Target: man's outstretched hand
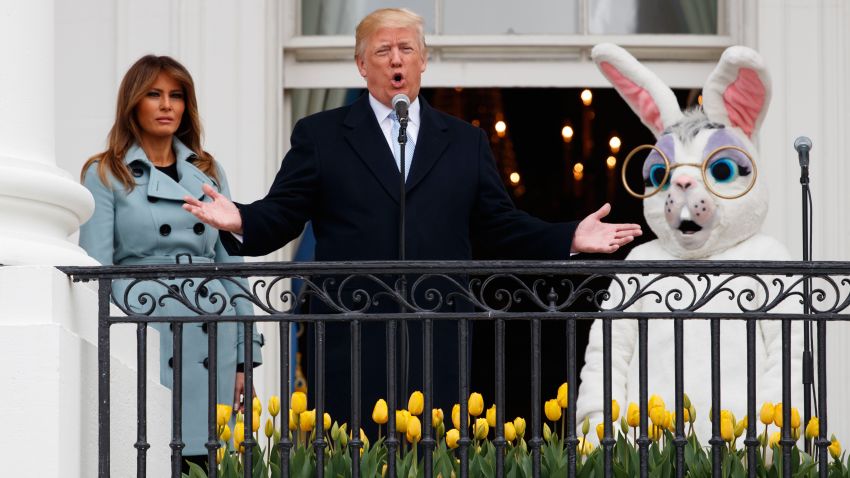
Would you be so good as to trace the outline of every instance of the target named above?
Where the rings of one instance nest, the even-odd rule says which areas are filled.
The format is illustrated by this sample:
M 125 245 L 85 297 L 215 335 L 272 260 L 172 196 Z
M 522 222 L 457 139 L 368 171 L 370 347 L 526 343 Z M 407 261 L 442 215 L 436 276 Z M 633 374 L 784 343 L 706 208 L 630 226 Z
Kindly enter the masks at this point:
M 574 233 L 571 250 L 574 253 L 612 253 L 642 234 L 639 224 L 617 224 L 605 223 L 601 220 L 610 213 L 611 207 L 607 202 L 600 209 L 583 219 L 578 225 Z
M 203 202 L 190 196 L 185 196 L 184 201 L 183 208 L 194 215 L 202 222 L 220 230 L 238 234 L 242 234 L 242 221 L 240 212 L 233 202 L 206 183 L 202 187 L 204 194 L 211 198 L 213 202 Z

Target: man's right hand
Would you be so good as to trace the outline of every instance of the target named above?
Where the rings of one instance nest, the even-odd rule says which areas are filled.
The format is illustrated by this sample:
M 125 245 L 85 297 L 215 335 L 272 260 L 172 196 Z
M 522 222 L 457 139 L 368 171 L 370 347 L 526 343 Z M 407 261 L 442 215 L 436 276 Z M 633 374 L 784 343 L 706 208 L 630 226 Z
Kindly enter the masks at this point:
M 202 222 L 223 231 L 239 234 L 243 234 L 241 214 L 235 204 L 208 184 L 202 185 L 203 193 L 212 199 L 212 202 L 203 202 L 190 196 L 185 196 L 184 201 L 183 208 L 194 215 Z

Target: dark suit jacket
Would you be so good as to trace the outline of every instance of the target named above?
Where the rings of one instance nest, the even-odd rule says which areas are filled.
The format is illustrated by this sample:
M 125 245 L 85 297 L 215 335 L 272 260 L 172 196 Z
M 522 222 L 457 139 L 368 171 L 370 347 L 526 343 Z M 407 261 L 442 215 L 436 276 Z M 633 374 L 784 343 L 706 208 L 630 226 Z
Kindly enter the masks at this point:
M 240 205 L 245 241 L 240 245 L 228 233 L 221 236 L 230 253 L 244 255 L 263 255 L 278 249 L 301 233 L 307 220 L 311 220 L 316 238 L 316 261 L 394 260 L 398 258 L 399 171 L 365 93 L 352 105 L 312 115 L 299 121 L 292 132 L 291 147 L 267 196 L 251 204 Z M 434 109 L 421 98 L 421 122 L 410 172 L 406 184 L 406 259 L 411 260 L 469 260 L 472 256 L 472 242 L 480 243 L 487 253 L 508 259 L 568 259 L 575 223 L 548 224 L 515 208 L 502 183 L 484 131 Z M 328 328 L 327 349 L 328 409 L 332 412 L 338 397 L 347 415 L 348 385 L 334 384 L 333 355 L 348 366 L 346 327 L 339 332 L 341 344 L 333 345 L 335 332 Z M 435 370 L 457 370 L 456 326 L 445 323 L 434 332 L 441 351 L 435 354 Z M 385 375 L 373 367 L 386 361 L 379 356 L 363 358 L 371 373 L 363 375 L 364 417 L 368 417 L 374 399 L 368 380 L 379 380 L 371 388 L 381 388 Z M 383 353 L 383 331 L 363 328 L 363 354 Z M 436 379 L 436 405 L 442 396 L 457 401 L 456 374 L 452 373 L 446 380 Z M 416 345 L 411 343 L 411 357 L 416 357 Z M 411 383 L 416 385 L 416 372 L 411 370 Z M 347 382 L 347 369 L 340 376 Z M 410 333 L 415 343 L 416 331 Z

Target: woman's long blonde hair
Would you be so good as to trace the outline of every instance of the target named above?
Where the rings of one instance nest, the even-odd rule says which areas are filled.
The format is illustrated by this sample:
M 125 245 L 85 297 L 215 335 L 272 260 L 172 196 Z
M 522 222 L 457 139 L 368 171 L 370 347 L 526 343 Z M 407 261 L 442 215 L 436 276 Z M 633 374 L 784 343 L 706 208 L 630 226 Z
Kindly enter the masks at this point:
M 135 114 L 136 107 L 144 97 L 160 73 L 165 73 L 181 85 L 184 94 L 185 110 L 175 136 L 198 156 L 192 163 L 207 175 L 218 181 L 218 176 L 213 157 L 201 148 L 202 130 L 193 81 L 191 76 L 184 66 L 169 56 L 146 55 L 134 63 L 126 73 L 121 83 L 118 94 L 115 121 L 109 133 L 107 150 L 88 159 L 82 169 L 81 176 L 82 181 L 88 169 L 94 162 L 99 161 L 97 172 L 102 182 L 108 186 L 108 172 L 116 177 L 127 191 L 131 191 L 136 184 L 132 174 L 124 161 L 124 156 L 134 143 L 140 143 L 142 131 Z

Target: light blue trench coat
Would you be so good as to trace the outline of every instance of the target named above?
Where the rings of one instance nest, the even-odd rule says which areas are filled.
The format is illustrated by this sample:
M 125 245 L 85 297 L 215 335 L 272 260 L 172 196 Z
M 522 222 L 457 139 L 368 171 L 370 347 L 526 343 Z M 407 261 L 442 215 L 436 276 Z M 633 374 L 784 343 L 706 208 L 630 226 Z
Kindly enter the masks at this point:
M 109 176 L 110 185 L 101 183 L 95 163 L 85 173 L 84 184 L 95 197 L 95 210 L 91 219 L 81 227 L 80 244 L 90 255 L 104 265 L 172 264 L 189 262 L 187 253 L 194 263 L 225 262 L 241 262 L 242 258 L 229 256 L 218 238 L 218 231 L 199 222 L 194 216 L 182 209 L 183 197 L 189 195 L 203 200 L 202 184 L 209 184 L 229 198 L 230 193 L 223 170 L 218 167 L 219 181 L 210 178 L 191 163 L 196 154 L 175 138 L 173 144 L 180 183 L 155 168 L 138 145 L 131 147 L 124 158 L 136 181 L 136 187 L 128 193 L 116 178 Z M 203 444 L 207 441 L 208 339 L 206 328 L 199 324 L 185 324 L 183 331 L 183 369 L 182 436 L 185 443 L 184 455 L 203 455 L 208 453 Z M 190 285 L 180 278 L 159 282 L 147 281 L 131 286 L 128 281 L 114 281 L 113 295 L 122 304 L 125 291 L 130 287 L 128 302 L 134 312 L 145 313 L 155 304 L 152 316 L 193 315 L 191 311 L 175 300 L 165 300 L 163 304 L 142 298 L 146 292 L 155 300 L 166 294 L 166 287 L 172 285 L 185 286 L 189 300 L 195 301 L 195 291 L 201 281 L 195 278 Z M 217 403 L 232 404 L 237 363 L 243 363 L 243 327 L 234 323 L 221 323 L 218 327 L 217 352 Z M 252 306 L 244 300 L 238 300 L 234 310 L 229 298 L 239 291 L 238 286 L 228 281 L 207 282 L 198 295 L 200 308 L 206 311 L 217 311 L 222 305 L 222 299 L 228 304 L 222 315 L 252 315 Z M 160 334 L 160 378 L 163 385 L 171 388 L 173 383 L 173 342 L 170 327 L 166 324 L 153 324 Z M 260 348 L 264 340 L 254 329 L 253 358 L 255 365 L 261 363 Z M 248 283 L 240 279 L 242 286 Z

